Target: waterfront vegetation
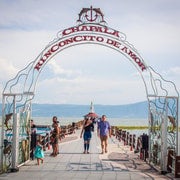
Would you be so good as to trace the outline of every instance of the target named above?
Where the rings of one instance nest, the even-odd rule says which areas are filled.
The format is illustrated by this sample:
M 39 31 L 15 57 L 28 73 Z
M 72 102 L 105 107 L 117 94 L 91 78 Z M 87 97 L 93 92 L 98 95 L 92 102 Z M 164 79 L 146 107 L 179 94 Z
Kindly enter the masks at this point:
M 149 127 L 147 126 L 126 126 L 122 125 L 124 126 L 115 126 L 119 129 L 134 130 L 148 130 Z M 159 126 L 154 126 L 156 127 L 151 127 L 152 132 L 153 131 L 157 131 L 158 130 L 159 132 L 161 127 Z M 174 131 L 177 129 L 174 128 L 173 130 L 172 127 L 168 126 L 168 131 Z M 180 131 L 180 127 L 178 127 L 178 131 Z
M 144 130 L 148 129 L 148 126 L 115 126 L 119 129 L 123 129 L 132 130 Z

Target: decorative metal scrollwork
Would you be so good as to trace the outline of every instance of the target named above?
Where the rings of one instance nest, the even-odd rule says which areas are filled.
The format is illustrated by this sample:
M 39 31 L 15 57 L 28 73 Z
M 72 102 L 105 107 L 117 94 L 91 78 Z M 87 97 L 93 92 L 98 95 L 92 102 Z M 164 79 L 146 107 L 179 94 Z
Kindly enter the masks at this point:
M 101 10 L 99 9 L 101 8 L 93 8 L 92 6 L 89 8 L 83 8 L 79 14 L 79 20 L 78 18 L 77 22 L 84 23 L 107 23 L 104 20 L 104 16 Z
M 11 160 L 13 155 L 11 143 L 12 141 L 12 129 L 13 125 L 10 120 L 14 112 L 20 113 L 19 125 L 20 123 L 19 132 L 19 136 L 25 139 L 19 148 L 19 152 L 22 151 L 21 158 L 27 159 L 24 154 L 25 154 L 26 144 L 29 143 L 28 138 L 28 131 L 31 107 L 30 103 L 33 98 L 37 81 L 42 69 L 46 63 L 55 55 L 65 49 L 76 45 L 85 44 L 99 44 L 115 50 L 119 52 L 129 59 L 138 70 L 144 83 L 146 92 L 148 99 L 151 117 L 149 123 L 151 153 L 154 164 L 160 165 L 161 160 L 165 157 L 161 157 L 162 137 L 161 125 L 163 120 L 168 120 L 166 132 L 167 130 L 167 148 L 173 149 L 174 151 L 178 149 L 176 141 L 177 140 L 178 116 L 178 106 L 179 94 L 174 83 L 170 81 L 166 81 L 161 75 L 154 71 L 152 67 L 146 65 L 143 59 L 133 45 L 128 42 L 125 34 L 103 25 L 105 24 L 104 16 L 100 8 L 93 8 L 92 6 L 89 8 L 83 8 L 79 14 L 78 25 L 58 32 L 57 37 L 50 42 L 38 56 L 35 60 L 31 62 L 12 79 L 6 83 L 3 93 L 4 102 L 3 103 L 3 119 L 4 129 L 2 129 L 2 133 L 4 140 L 4 154 L 2 162 L 8 167 L 10 167 L 12 162 Z M 84 30 L 78 30 L 84 26 Z M 94 30 L 88 30 L 90 26 Z M 70 33 L 62 33 L 66 30 Z M 38 65 L 38 70 L 34 68 Z M 13 105 L 16 101 L 17 106 Z M 173 90 L 173 93 L 168 93 Z M 86 39 L 90 38 L 90 40 Z

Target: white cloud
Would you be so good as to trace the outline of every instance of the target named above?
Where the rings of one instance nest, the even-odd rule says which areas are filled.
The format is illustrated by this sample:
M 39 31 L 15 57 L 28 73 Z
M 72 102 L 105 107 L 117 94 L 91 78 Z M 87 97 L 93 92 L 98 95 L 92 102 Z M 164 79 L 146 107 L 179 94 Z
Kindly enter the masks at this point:
M 10 79 L 8 78 L 12 78 L 16 75 L 17 71 L 17 68 L 12 64 L 13 63 L 5 60 L 6 59 L 1 59 L 0 57 L 1 70 L 0 71 L 0 81 L 7 81 Z
M 50 103 L 49 99 L 54 103 L 74 103 L 85 104 L 92 100 L 96 103 L 111 104 L 126 104 L 132 102 L 137 102 L 139 98 L 141 100 L 145 100 L 146 98 L 142 80 L 139 78 L 136 80 L 129 80 L 121 78 L 112 80 L 111 77 L 105 79 L 100 77 L 96 77 L 96 79 L 90 77 L 85 74 L 83 76 L 79 76 L 73 79 L 62 78 L 61 76 L 57 76 L 53 78 L 40 81 L 38 83 L 36 94 L 36 101 L 42 102 L 43 101 Z M 43 91 L 47 90 L 49 94 L 44 95 Z M 133 88 L 138 86 L 143 88 Z M 116 100 L 119 103 L 115 103 Z
M 126 34 L 128 38 L 128 41 L 134 45 L 138 50 L 139 52 L 143 52 L 144 54 L 148 54 L 152 53 L 159 54 L 177 53 L 179 52 L 180 40 L 180 36 L 178 32 L 180 32 L 180 25 L 178 26 L 173 26 L 169 24 L 165 24 L 153 22 L 152 22 L 150 26 L 147 21 L 147 24 L 143 25 L 143 29 L 140 23 L 126 30 Z
M 5 58 L 8 61 L 10 61 L 20 70 L 25 67 L 28 63 L 34 60 L 50 41 L 54 38 L 55 32 L 47 31 L 48 32 L 42 31 L 30 31 L 14 30 L 16 31 L 10 30 L 1 30 L 0 33 L 0 47 L 1 57 Z
M 180 92 L 180 83 L 179 79 L 180 75 L 180 66 L 176 67 L 171 67 L 167 70 L 162 72 L 163 78 L 164 76 L 166 80 L 172 81 L 175 85 L 178 91 Z
M 168 75 L 176 76 L 180 76 L 180 66 L 178 67 L 171 67 L 167 72 L 163 72 L 166 73 Z
M 55 61 L 50 61 L 48 65 L 50 69 L 51 70 L 52 70 L 55 75 L 61 75 L 64 79 L 65 77 L 69 79 L 69 78 L 72 79 L 70 78 L 75 78 L 76 76 L 80 76 L 82 73 L 81 72 L 76 70 L 64 69 Z
M 6 84 L 10 79 L 15 77 L 17 71 L 16 67 L 14 67 L 12 63 L 8 61 L 7 61 L 4 59 L 0 58 L 0 63 L 1 67 L 0 68 L 1 68 L 0 73 L 0 89 L 1 95 L 4 89 Z M 0 95 L 0 100 L 2 101 L 1 97 Z

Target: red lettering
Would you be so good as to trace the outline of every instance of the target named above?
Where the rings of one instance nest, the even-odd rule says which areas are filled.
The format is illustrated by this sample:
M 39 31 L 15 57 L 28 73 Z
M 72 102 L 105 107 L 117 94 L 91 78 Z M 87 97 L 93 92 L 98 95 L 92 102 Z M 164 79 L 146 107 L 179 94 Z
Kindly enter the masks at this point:
M 107 44 L 112 44 L 113 46 L 114 41 L 110 39 L 107 39 Z
M 79 43 L 83 41 L 95 41 L 100 43 L 102 42 L 108 46 L 110 46 L 115 49 L 116 48 L 131 59 L 135 63 L 140 67 L 142 71 L 146 69 L 146 67 L 143 62 L 136 52 L 133 52 L 133 48 L 131 51 L 131 47 L 127 47 L 123 44 L 121 44 L 121 41 L 115 40 L 113 38 L 108 39 L 108 37 L 106 40 L 107 35 L 103 36 L 96 36 L 96 33 L 92 33 L 92 35 L 88 35 L 89 34 L 87 33 L 81 33 L 83 34 L 87 34 L 87 35 L 82 35 L 79 33 L 78 35 L 76 32 L 76 36 L 72 36 L 66 39 L 62 40 L 63 38 L 59 39 L 62 41 L 57 42 L 50 47 L 50 48 L 42 57 L 37 63 L 34 68 L 38 70 L 40 69 L 46 60 L 62 47 L 69 44 L 74 43 Z M 111 29 L 106 28 L 108 27 L 94 26 L 96 25 L 91 26 L 87 26 L 83 25 L 85 26 L 79 26 L 66 29 L 62 32 L 62 35 L 68 35 L 75 32 L 82 31 L 90 31 L 104 33 L 112 35 L 119 37 L 119 32 Z
M 51 52 L 54 52 L 58 50 L 59 48 L 58 44 L 55 44 L 55 45 L 51 47 Z
M 107 39 L 107 43 L 112 45 L 117 48 L 121 48 L 120 47 L 121 44 L 119 42 L 109 39 Z
M 130 55 L 130 57 L 137 63 L 142 61 L 135 55 L 137 54 L 134 54 L 130 49 L 128 55 Z
M 104 40 L 104 38 L 99 36 L 95 39 L 99 42 L 103 42 Z
M 102 29 L 102 27 L 98 26 L 90 26 L 90 27 L 89 31 L 102 32 L 103 32 Z
M 51 54 L 51 50 L 47 51 L 44 55 L 47 59 L 50 55 L 51 57 L 52 52 Z
M 136 54 L 134 54 L 130 49 L 128 55 L 130 55 L 131 58 L 137 63 L 140 68 L 141 66 L 141 69 L 142 71 L 146 69 L 145 65 L 143 63 L 139 58 L 139 57 L 136 56 Z
M 84 37 L 84 41 L 88 41 L 89 36 L 82 36 Z
M 37 64 L 36 63 L 35 69 L 39 70 L 46 60 L 45 58 L 45 61 L 42 57 Z
M 141 69 L 142 71 L 146 69 L 146 68 L 142 61 L 137 57 L 138 58 L 134 59 L 136 63 L 137 63 L 140 68 L 141 66 Z
M 114 30 L 112 32 L 112 28 L 111 30 L 106 27 L 105 26 L 104 33 L 105 33 L 119 37 L 119 32 Z
M 142 71 L 146 70 L 146 66 L 142 63 L 140 66 Z
M 93 40 L 97 37 L 95 36 L 89 36 L 89 41 L 95 41 Z
M 126 54 L 128 49 L 127 48 L 127 47 L 124 46 L 121 50 L 125 52 Z
M 80 31 L 79 30 L 79 26 L 77 27 L 73 27 L 72 29 L 72 33 Z
M 111 29 L 110 29 L 107 27 L 102 26 L 98 26 L 86 25 L 88 26 L 82 25 L 84 26 L 78 26 L 66 29 L 62 32 L 62 36 L 68 35 L 75 32 L 84 31 L 98 32 L 103 33 L 109 34 L 114 36 L 119 37 L 119 32 L 115 30 Z
M 72 39 L 76 42 L 78 42 L 82 41 L 82 36 L 76 36 Z
M 117 31 L 115 31 L 111 34 L 118 37 L 119 37 L 119 32 Z
M 73 43 L 73 38 L 68 38 L 70 39 L 67 39 L 64 41 L 65 45 L 72 43 Z
M 50 50 L 46 52 L 36 65 L 35 68 L 35 69 L 39 70 L 44 63 L 52 53 L 51 54 L 51 50 Z M 51 47 L 51 49 L 52 49 L 52 48 Z
M 88 26 L 82 26 L 81 29 L 81 31 L 89 31 Z
M 36 68 L 39 72 L 39 68 L 40 69 L 42 65 L 39 65 L 39 61 L 34 68 L 35 70 Z
M 64 41 L 60 41 L 58 44 L 59 47 L 63 47 L 65 44 L 65 42 Z
M 68 28 L 70 29 L 65 29 L 62 33 L 63 36 L 67 35 L 71 33 L 72 33 L 72 28 Z

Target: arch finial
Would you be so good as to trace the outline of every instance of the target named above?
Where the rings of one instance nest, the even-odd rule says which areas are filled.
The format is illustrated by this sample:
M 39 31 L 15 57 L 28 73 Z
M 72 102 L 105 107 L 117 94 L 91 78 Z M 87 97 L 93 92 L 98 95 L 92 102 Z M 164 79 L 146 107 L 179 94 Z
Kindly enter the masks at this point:
M 84 23 L 106 23 L 104 19 L 104 15 L 101 10 L 100 8 L 93 8 L 92 6 L 89 8 L 82 8 L 82 9 L 79 14 L 79 20 L 78 18 L 77 22 Z

